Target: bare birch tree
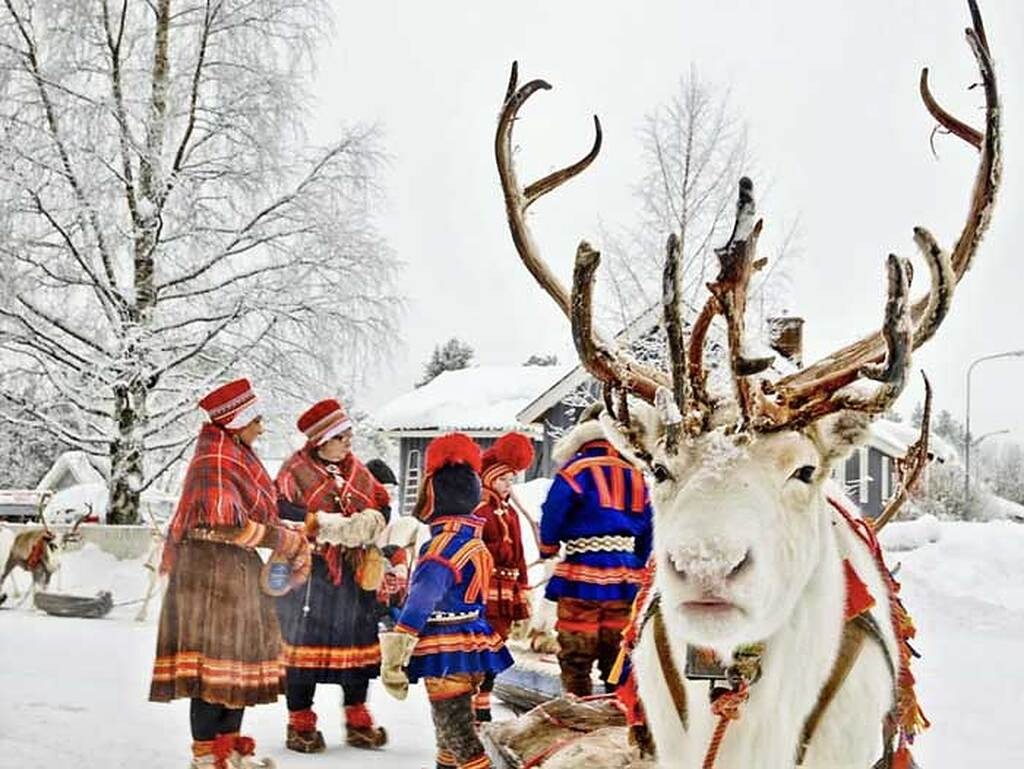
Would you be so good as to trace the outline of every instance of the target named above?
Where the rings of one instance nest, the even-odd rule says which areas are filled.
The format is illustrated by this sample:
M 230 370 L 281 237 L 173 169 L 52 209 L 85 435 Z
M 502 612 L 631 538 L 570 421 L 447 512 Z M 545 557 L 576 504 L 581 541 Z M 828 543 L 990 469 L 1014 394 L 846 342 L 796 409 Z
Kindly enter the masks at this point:
M 734 216 L 737 183 L 740 176 L 752 174 L 745 124 L 733 107 L 727 91 L 716 92 L 693 70 L 680 80 L 677 92 L 646 116 L 641 129 L 642 173 L 635 189 L 638 211 L 634 223 L 615 231 L 605 228 L 603 251 L 608 254 L 613 304 L 617 325 L 625 327 L 643 311 L 660 301 L 664 246 L 668 234 L 674 232 L 680 240 L 682 251 L 683 300 L 687 308 L 699 307 L 706 292 L 705 284 L 714 277 L 717 267 L 713 249 L 727 240 Z M 785 274 L 776 268 L 779 258 L 772 258 L 767 271 L 752 289 L 751 304 L 759 307 L 764 287 L 774 281 L 776 297 Z M 789 232 L 779 248 L 779 257 L 793 248 L 793 231 Z
M 0 381 L 0 417 L 12 430 L 43 428 L 67 445 L 110 459 L 110 520 L 136 521 L 141 493 L 187 450 L 194 428 L 195 398 L 202 390 L 239 371 L 252 375 L 270 399 L 303 398 L 358 366 L 393 327 L 395 259 L 374 226 L 375 176 L 380 157 L 373 129 L 346 129 L 330 147 L 308 149 L 300 125 L 305 114 L 302 84 L 327 16 L 328 3 L 317 0 L 2 0 L 0 27 L 0 360 L 30 374 L 38 384 L 31 396 Z

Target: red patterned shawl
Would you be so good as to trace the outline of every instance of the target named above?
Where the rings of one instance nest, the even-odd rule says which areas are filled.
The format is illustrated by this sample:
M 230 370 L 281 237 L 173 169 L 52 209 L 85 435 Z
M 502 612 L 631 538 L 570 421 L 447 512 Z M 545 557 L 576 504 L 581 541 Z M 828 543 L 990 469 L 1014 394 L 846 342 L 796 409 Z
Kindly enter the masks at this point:
M 230 432 L 215 424 L 209 423 L 203 425 L 185 477 L 181 496 L 170 525 L 168 540 L 164 549 L 161 571 L 167 573 L 173 564 L 176 548 L 188 531 L 197 526 L 243 526 L 250 520 L 265 524 L 277 521 L 277 494 L 271 478 L 252 449 L 234 438 Z
M 350 453 L 340 463 L 327 463 L 316 458 L 311 447 L 307 446 L 291 455 L 281 468 L 276 479 L 277 489 L 281 496 L 294 504 L 300 505 L 309 511 L 339 512 L 348 517 L 369 507 L 385 513 L 390 501 L 387 491 L 361 462 Z M 341 555 L 344 547 L 330 546 L 323 549 L 333 583 L 341 584 Z

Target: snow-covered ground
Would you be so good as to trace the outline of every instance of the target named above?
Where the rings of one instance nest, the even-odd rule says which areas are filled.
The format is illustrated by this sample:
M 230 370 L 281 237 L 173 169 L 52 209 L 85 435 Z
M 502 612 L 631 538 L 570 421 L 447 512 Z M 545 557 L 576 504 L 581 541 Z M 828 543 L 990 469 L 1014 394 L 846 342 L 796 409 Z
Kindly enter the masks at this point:
M 921 701 L 934 726 L 919 739 L 915 754 L 923 769 L 1019 766 L 1024 759 L 1024 730 L 1018 727 L 1019 686 L 1024 677 L 1024 526 L 1003 521 L 977 524 L 927 522 L 891 525 L 885 540 L 898 548 L 888 555 L 891 566 L 899 562 L 903 596 L 918 625 L 917 649 L 924 655 L 915 666 Z M 153 704 L 146 701 L 156 631 L 154 606 L 147 623 L 134 623 L 135 605 L 120 606 L 105 620 L 58 619 L 24 609 L 0 609 L 0 768 L 34 769 L 40 767 L 182 769 L 188 765 L 188 703 Z M 249 709 L 243 729 L 255 736 L 262 752 L 276 758 L 279 767 L 348 766 L 414 769 L 433 766 L 433 738 L 428 706 L 421 686 L 414 687 L 406 702 L 394 702 L 375 684 L 371 690 L 371 707 L 390 733 L 391 742 L 384 751 L 367 753 L 342 746 L 337 687 L 322 687 L 316 705 L 329 746 L 326 756 L 298 756 L 283 749 L 285 702 Z M 131 601 L 144 593 L 147 576 L 139 561 L 117 561 L 89 545 L 80 553 L 67 555 L 59 585 L 63 591 L 91 594 L 100 589 L 113 589 L 116 601 Z

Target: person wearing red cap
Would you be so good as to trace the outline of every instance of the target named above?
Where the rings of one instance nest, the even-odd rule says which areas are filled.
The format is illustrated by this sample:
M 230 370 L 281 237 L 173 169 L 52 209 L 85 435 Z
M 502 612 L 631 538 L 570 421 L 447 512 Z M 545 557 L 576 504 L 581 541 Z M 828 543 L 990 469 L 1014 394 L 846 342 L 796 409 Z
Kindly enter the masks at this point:
M 474 727 L 472 699 L 484 677 L 506 669 L 513 663 L 501 637 L 492 630 L 483 611 L 495 562 L 480 537 L 484 521 L 472 514 L 480 502 L 480 449 L 470 437 L 456 432 L 431 441 L 426 450 L 424 479 L 413 514 L 431 527 L 431 538 L 421 549 L 405 604 L 393 631 L 381 633 L 381 680 L 390 695 L 404 700 L 410 683 L 423 678 L 431 706 L 438 751 L 436 766 L 440 769 L 490 769 L 491 765 Z
M 284 660 L 287 670 L 286 694 L 289 714 L 286 741 L 287 748 L 304 753 L 322 752 L 326 746 L 312 706 L 317 682 L 342 685 L 347 743 L 360 748 L 379 748 L 388 741 L 385 730 L 375 724 L 366 704 L 370 679 L 379 676 L 380 650 L 377 635 L 378 600 L 377 592 L 385 563 L 374 543 L 387 522 L 390 502 L 386 489 L 351 451 L 353 423 L 338 400 L 328 399 L 316 403 L 299 417 L 297 424 L 307 443 L 284 463 L 275 481 L 282 498 L 288 502 L 282 516 L 308 522 L 308 530 L 316 541 L 312 575 L 305 591 L 291 593 L 278 600 L 278 613 L 284 638 Z
M 213 391 L 199 403 L 211 420 L 202 426 L 183 484 L 182 494 L 171 522 L 160 569 L 170 577 L 161 612 L 150 700 L 164 702 L 183 697 L 191 698 L 192 769 L 252 769 L 273 766 L 269 761 L 254 758 L 254 741 L 239 734 L 245 706 L 274 702 L 284 687 L 280 634 L 272 598 L 261 590 L 263 563 L 254 548 L 273 548 L 275 560 L 290 563 L 290 580 L 282 588 L 301 586 L 309 574 L 309 548 L 302 531 L 284 526 L 277 517 L 277 490 L 251 446 L 263 432 L 256 396 L 248 380 L 240 378 Z
M 513 624 L 527 619 L 530 615 L 528 580 L 519 516 L 511 501 L 511 491 L 515 476 L 532 466 L 534 456 L 533 443 L 527 436 L 513 432 L 502 436 L 483 453 L 481 476 L 483 499 L 474 514 L 484 520 L 482 538 L 495 563 L 487 598 L 486 616 L 494 631 L 507 641 Z M 478 722 L 491 721 L 490 699 L 495 680 L 493 675 L 487 675 L 474 700 L 475 717 Z

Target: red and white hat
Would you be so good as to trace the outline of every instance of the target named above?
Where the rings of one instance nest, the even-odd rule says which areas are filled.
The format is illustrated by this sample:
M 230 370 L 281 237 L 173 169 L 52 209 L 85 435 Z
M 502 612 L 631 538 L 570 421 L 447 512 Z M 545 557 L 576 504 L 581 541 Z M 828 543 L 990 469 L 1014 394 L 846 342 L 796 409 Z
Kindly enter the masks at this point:
M 257 406 L 257 397 L 248 379 L 243 378 L 232 381 L 217 388 L 202 399 L 199 404 L 207 413 L 212 422 L 229 429 L 241 429 L 260 416 Z
M 297 422 L 297 428 L 305 434 L 310 444 L 318 446 L 352 428 L 353 424 L 340 402 L 333 399 L 326 399 L 315 404 L 300 416 Z
M 494 444 L 483 453 L 481 477 L 484 486 L 491 488 L 495 480 L 503 475 L 522 472 L 532 465 L 534 457 L 533 441 L 527 436 L 519 433 L 512 432 L 504 435 L 497 439 Z

